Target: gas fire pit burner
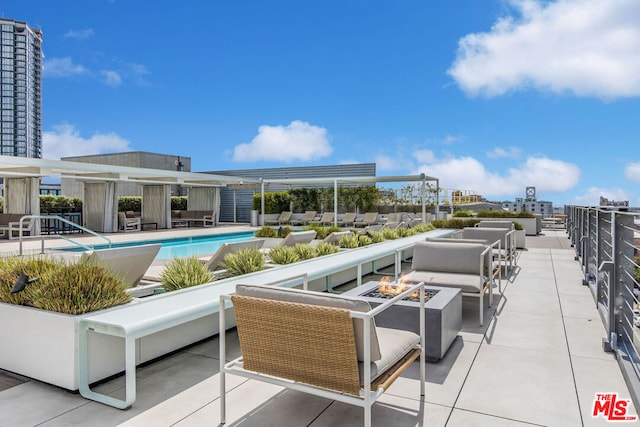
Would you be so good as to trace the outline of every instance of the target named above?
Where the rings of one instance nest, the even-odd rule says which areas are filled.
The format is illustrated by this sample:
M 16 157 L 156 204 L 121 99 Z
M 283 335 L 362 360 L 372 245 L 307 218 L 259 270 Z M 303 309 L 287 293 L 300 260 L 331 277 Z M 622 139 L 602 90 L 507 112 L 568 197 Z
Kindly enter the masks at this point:
M 361 294 L 361 296 L 372 298 L 387 299 L 391 299 L 408 288 L 407 286 L 388 283 L 383 283 L 365 293 Z M 425 302 L 429 301 L 432 298 L 440 291 L 438 290 L 425 288 Z M 419 302 L 419 293 L 413 293 L 403 299 L 403 301 Z

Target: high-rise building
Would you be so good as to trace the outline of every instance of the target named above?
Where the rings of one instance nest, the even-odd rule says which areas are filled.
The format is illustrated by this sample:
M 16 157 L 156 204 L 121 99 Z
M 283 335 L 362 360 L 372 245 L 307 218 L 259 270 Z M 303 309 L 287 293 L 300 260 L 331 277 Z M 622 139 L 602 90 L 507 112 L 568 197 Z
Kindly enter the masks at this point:
M 38 29 L 31 28 L 26 23 L 0 17 L 0 70 L 1 82 L 0 105 L 0 155 L 36 158 L 42 158 L 42 96 L 41 92 L 42 70 L 42 32 Z

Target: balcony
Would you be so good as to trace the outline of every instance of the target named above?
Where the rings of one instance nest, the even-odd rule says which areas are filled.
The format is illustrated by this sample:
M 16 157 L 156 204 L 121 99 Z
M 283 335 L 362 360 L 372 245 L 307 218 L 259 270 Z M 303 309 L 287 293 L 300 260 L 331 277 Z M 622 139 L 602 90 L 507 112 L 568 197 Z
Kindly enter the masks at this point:
M 418 366 L 396 382 L 373 411 L 373 424 L 379 426 L 449 426 L 542 425 L 575 426 L 608 425 L 602 415 L 594 419 L 592 415 L 596 393 L 617 393 L 619 399 L 633 399 L 618 361 L 621 355 L 602 319 L 603 302 L 594 297 L 581 261 L 576 261 L 576 236 L 563 230 L 544 230 L 542 235 L 527 238 L 527 249 L 520 252 L 518 265 L 503 286 L 503 296 L 497 295 L 493 307 L 485 312 L 484 328 L 478 326 L 478 308 L 476 299 L 463 300 L 463 329 L 443 360 L 427 364 L 427 391 L 423 400 L 418 399 Z M 217 425 L 219 420 L 218 338 L 214 337 L 139 368 L 137 382 L 138 398 L 129 410 L 121 411 L 39 382 L 0 372 L 0 425 L 33 425 L 150 426 L 174 425 L 185 426 Z M 362 426 L 362 412 L 359 408 L 229 375 L 227 381 L 227 425 L 322 426 Z M 123 398 L 124 378 L 118 377 L 94 387 L 99 391 Z M 231 331 L 226 338 L 230 357 L 237 357 L 239 349 L 236 335 Z M 616 347 L 612 353 L 603 351 L 603 338 L 607 347 Z M 627 416 L 638 414 L 631 403 Z M 380 275 L 369 275 L 363 281 L 379 279 Z M 403 263 L 403 269 L 408 270 L 411 264 Z

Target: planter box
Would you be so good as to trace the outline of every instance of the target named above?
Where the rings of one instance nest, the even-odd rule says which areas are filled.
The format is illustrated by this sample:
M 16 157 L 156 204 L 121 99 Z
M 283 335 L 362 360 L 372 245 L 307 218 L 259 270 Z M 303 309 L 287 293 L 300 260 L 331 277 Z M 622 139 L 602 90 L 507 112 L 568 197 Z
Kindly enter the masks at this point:
M 526 235 L 530 235 L 533 236 L 539 234 L 541 231 L 541 219 L 538 217 L 534 218 L 475 218 L 485 221 L 514 221 L 520 223 L 523 227 Z
M 524 249 L 526 246 L 526 231 L 524 230 L 517 230 L 515 231 L 516 243 L 516 248 L 520 249 Z

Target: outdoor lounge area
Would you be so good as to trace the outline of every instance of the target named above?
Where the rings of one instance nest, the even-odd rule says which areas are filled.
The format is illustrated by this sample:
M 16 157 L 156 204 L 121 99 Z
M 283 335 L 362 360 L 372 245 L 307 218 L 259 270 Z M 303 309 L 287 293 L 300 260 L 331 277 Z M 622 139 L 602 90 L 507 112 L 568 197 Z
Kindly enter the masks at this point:
M 426 364 L 426 394 L 420 399 L 418 361 L 414 363 L 389 389 L 372 408 L 372 425 L 379 426 L 557 425 L 561 426 L 606 425 L 605 419 L 591 416 L 596 393 L 617 392 L 619 399 L 630 399 L 629 393 L 614 356 L 601 350 L 601 341 L 605 333 L 588 287 L 582 285 L 583 274 L 564 230 L 547 230 L 543 235 L 527 238 L 527 250 L 518 253 L 518 263 L 509 277 L 503 277 L 503 295 L 495 287 L 493 307 L 485 306 L 483 327 L 478 324 L 478 301 L 474 298 L 463 298 L 462 329 L 441 361 Z M 220 419 L 219 337 L 215 336 L 137 368 L 137 399 L 130 409 L 125 411 L 92 401 L 70 392 L 6 372 L 0 373 L 0 425 L 132 425 L 173 425 L 186 426 L 217 425 Z M 362 408 L 265 383 L 229 375 L 226 384 L 226 425 L 363 426 Z M 124 398 L 124 376 L 118 376 L 93 386 L 95 390 L 119 398 Z M 240 356 L 237 335 L 233 329 L 225 336 L 228 360 Z M 395 274 L 392 266 L 362 278 L 366 282 Z M 402 271 L 410 272 L 411 262 L 402 262 Z M 355 286 L 355 281 L 335 289 L 341 291 Z

